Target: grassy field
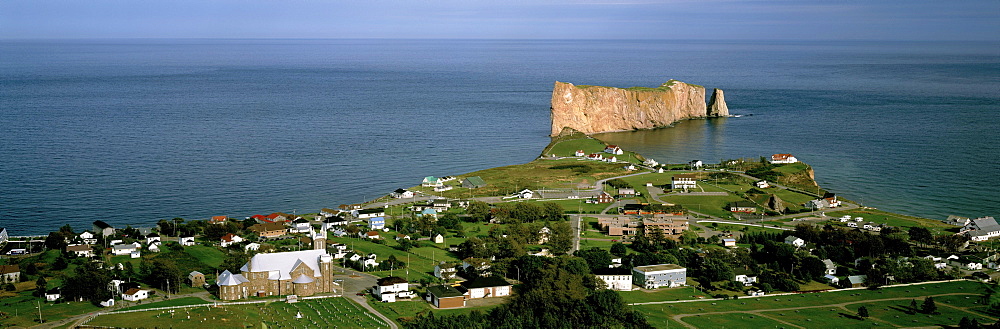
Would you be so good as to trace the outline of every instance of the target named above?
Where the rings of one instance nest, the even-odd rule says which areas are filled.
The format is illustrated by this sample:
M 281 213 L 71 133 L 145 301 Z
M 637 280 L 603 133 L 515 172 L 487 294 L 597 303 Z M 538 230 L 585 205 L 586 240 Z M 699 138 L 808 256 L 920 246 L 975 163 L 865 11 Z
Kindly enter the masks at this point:
M 697 315 L 683 318 L 683 321 L 699 328 L 786 328 L 785 324 L 757 315 L 742 313 L 731 313 L 729 314 Z
M 743 200 L 742 198 L 730 195 L 726 196 L 702 196 L 680 195 L 677 194 L 660 197 L 664 201 L 680 205 L 691 210 L 713 216 L 730 219 L 734 218 L 730 212 L 723 207 L 732 202 Z
M 647 290 L 621 291 L 619 293 L 623 298 L 626 303 L 638 303 L 664 301 L 687 300 L 692 300 L 699 299 L 697 296 L 705 297 L 705 293 L 694 289 L 691 287 L 681 287 L 677 288 L 668 288 L 651 291 Z
M 852 209 L 854 210 L 827 212 L 826 216 L 839 217 L 849 214 L 852 218 L 857 217 L 863 217 L 866 222 L 872 222 L 889 225 L 895 227 L 924 227 L 930 230 L 935 234 L 942 234 L 949 233 L 945 230 L 956 228 L 955 226 L 949 225 L 937 220 L 921 218 L 891 213 L 875 209 Z
M 583 150 L 586 154 L 595 153 L 602 153 L 606 146 L 605 142 L 589 137 L 583 137 L 576 139 L 569 139 L 556 142 L 545 150 L 545 157 L 554 154 L 560 157 L 575 156 L 575 152 L 578 150 Z
M 213 267 L 217 267 L 221 265 L 224 259 L 225 255 L 223 252 L 214 247 L 199 245 L 189 246 L 184 248 L 184 252 L 194 257 L 204 264 Z
M 302 301 L 292 304 L 280 302 L 214 307 L 209 306 L 157 311 L 150 311 L 105 315 L 99 316 L 87 324 L 97 326 L 109 326 L 139 328 L 168 328 L 172 327 L 185 328 L 230 328 L 261 327 L 261 323 L 271 327 L 314 328 L 366 328 L 387 327 L 385 323 L 359 306 L 343 298 L 327 298 Z M 297 318 L 296 314 L 302 314 L 301 318 Z
M 197 297 L 184 297 L 186 298 L 181 298 L 165 300 L 157 302 L 143 304 L 130 307 L 121 310 L 137 310 L 154 308 L 165 307 L 178 306 L 195 305 L 211 303 Z
M 546 202 L 558 204 L 568 213 L 590 213 L 594 214 L 599 213 L 605 209 L 610 204 L 604 204 L 586 203 L 584 199 L 568 199 L 566 200 L 550 200 L 528 201 L 531 202 Z
M 436 309 L 429 303 L 421 299 L 417 299 L 410 301 L 399 301 L 392 303 L 386 303 L 376 302 L 370 299 L 369 304 L 380 313 L 393 320 L 398 323 L 403 322 L 420 314 L 425 314 L 428 312 L 433 312 L 437 316 L 466 314 L 474 310 L 479 310 L 485 312 L 500 305 L 499 303 L 493 305 L 480 307 L 470 307 L 451 309 Z
M 42 299 L 31 296 L 31 292 L 24 292 L 17 295 L 17 296 L 0 299 L 0 312 L 6 313 L 7 317 L 0 317 L 0 327 L 15 326 L 26 327 L 37 325 L 38 314 L 37 302 L 41 300 L 41 313 L 42 319 L 48 322 L 60 320 L 77 315 L 100 310 L 98 306 L 94 306 L 89 302 L 69 302 L 57 304 L 45 303 Z M 24 282 L 33 286 L 34 282 Z
M 740 319 L 749 312 L 757 312 L 768 317 L 784 320 L 805 327 L 812 327 L 809 322 L 822 323 L 813 326 L 845 328 L 858 327 L 871 327 L 874 319 L 863 321 L 853 319 L 846 315 L 854 315 L 858 307 L 865 305 L 874 318 L 885 321 L 882 325 L 890 323 L 901 326 L 955 325 L 962 316 L 978 316 L 981 323 L 992 323 L 996 321 L 982 314 L 967 312 L 957 308 L 968 308 L 977 306 L 975 302 L 981 292 L 981 284 L 976 282 L 960 281 L 900 287 L 892 287 L 879 290 L 855 290 L 781 296 L 747 297 L 734 300 L 641 305 L 631 306 L 647 315 L 654 327 L 662 328 L 668 325 L 665 319 L 672 315 L 718 312 L 734 312 L 729 314 L 711 315 L 709 319 L 718 319 L 720 326 L 732 319 Z M 623 298 L 630 303 L 683 298 L 687 294 L 682 291 L 663 290 L 646 295 L 642 292 L 621 292 Z M 935 297 L 941 315 L 905 314 L 910 299 L 917 299 L 919 304 L 926 295 L 959 294 Z M 701 322 L 700 317 L 683 317 L 684 321 L 700 327 L 719 327 L 706 325 L 712 322 Z M 775 310 L 784 308 L 803 308 L 798 310 Z M 885 299 L 899 299 L 891 301 L 878 301 Z
M 374 253 L 378 256 L 377 260 L 380 261 L 387 259 L 390 255 L 394 255 L 397 259 L 403 262 L 408 262 L 407 257 L 409 254 L 409 280 L 414 281 L 423 278 L 430 280 L 435 279 L 432 275 L 434 266 L 441 261 L 455 261 L 457 259 L 445 250 L 437 247 L 429 247 L 413 248 L 408 252 L 392 248 L 399 245 L 392 239 L 387 240 L 385 245 L 375 243 L 370 241 L 351 238 L 331 238 L 330 241 L 347 244 L 349 246 L 353 246 L 354 250 L 368 254 Z M 390 275 L 390 271 L 377 271 L 370 274 L 382 277 Z M 404 271 L 393 271 L 392 275 L 403 275 Z M 444 246 L 458 242 L 452 241 L 446 239 Z M 390 235 L 394 236 L 395 232 Z
M 431 187 L 413 187 L 412 190 L 430 193 L 450 198 L 464 198 L 488 196 L 506 196 L 526 188 L 530 189 L 553 188 L 569 189 L 592 185 L 599 179 L 622 175 L 626 173 L 621 163 L 608 163 L 576 159 L 563 159 L 559 160 L 536 160 L 528 163 L 487 169 L 456 176 L 460 178 L 448 184 L 459 185 L 448 191 L 434 193 Z M 463 177 L 479 176 L 486 182 L 487 186 L 475 189 L 468 189 L 459 186 Z

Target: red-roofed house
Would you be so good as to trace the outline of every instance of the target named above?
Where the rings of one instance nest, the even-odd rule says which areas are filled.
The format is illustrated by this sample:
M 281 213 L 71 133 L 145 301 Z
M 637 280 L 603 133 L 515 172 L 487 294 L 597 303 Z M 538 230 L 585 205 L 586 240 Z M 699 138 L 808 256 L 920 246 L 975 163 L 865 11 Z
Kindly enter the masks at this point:
M 237 235 L 230 233 L 221 237 L 221 241 L 220 243 L 221 247 L 227 247 L 233 244 L 241 242 L 245 240 L 241 237 Z
M 251 218 L 256 220 L 259 222 L 269 222 L 265 216 L 257 214 L 258 215 L 255 215 L 251 216 Z
M 279 222 L 286 221 L 292 216 L 287 214 L 278 212 L 280 213 L 273 213 L 265 217 L 269 220 L 273 222 Z
M 577 150 L 574 155 L 578 157 L 581 157 L 586 155 L 586 153 L 582 150 Z
M 149 290 L 140 289 L 136 288 L 133 288 L 128 290 L 122 294 L 122 298 L 129 301 L 138 301 L 149 297 Z
M 622 155 L 623 151 L 619 146 L 615 145 L 608 145 L 604 151 L 606 153 L 608 153 L 616 155 Z
M 602 155 L 598 153 L 595 153 L 587 155 L 587 159 L 594 160 L 603 161 L 604 159 L 603 155 Z
M 221 224 L 227 221 L 229 217 L 225 216 L 214 216 L 210 219 L 209 223 L 212 224 Z
M 776 164 L 784 164 L 795 163 L 799 161 L 793 156 L 794 155 L 789 154 L 773 154 L 771 157 L 771 161 L 769 162 Z

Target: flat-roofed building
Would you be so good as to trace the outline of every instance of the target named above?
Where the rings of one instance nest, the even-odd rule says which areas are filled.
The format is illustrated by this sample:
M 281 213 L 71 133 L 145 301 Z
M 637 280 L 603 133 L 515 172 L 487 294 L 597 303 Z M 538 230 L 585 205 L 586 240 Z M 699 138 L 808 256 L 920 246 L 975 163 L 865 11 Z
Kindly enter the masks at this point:
M 689 220 L 684 216 L 679 216 L 660 214 L 655 214 L 652 218 L 644 219 L 643 224 L 647 236 L 661 232 L 667 237 L 676 238 L 689 229 Z
M 691 173 L 687 174 L 677 174 L 672 177 L 672 188 L 675 189 L 693 188 L 697 188 L 697 181 L 698 175 L 696 174 Z
M 649 289 L 656 289 L 662 287 L 676 287 L 686 285 L 686 268 L 680 266 L 675 264 L 659 264 L 655 265 L 639 266 L 633 268 L 633 284 Z

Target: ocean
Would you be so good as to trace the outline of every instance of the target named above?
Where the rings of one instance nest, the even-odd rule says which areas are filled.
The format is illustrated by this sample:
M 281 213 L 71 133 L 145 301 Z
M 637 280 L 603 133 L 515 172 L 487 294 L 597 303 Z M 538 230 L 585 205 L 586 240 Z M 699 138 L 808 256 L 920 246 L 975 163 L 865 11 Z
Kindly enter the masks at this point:
M 67 223 L 80 231 L 99 218 L 116 226 L 150 226 L 161 218 L 204 219 L 218 214 L 239 217 L 275 212 L 304 213 L 368 199 L 420 183 L 422 176 L 443 176 L 532 161 L 548 142 L 550 97 L 554 81 L 623 87 L 657 86 L 670 78 L 724 90 L 730 111 L 743 117 L 684 121 L 665 129 L 605 134 L 598 137 L 666 163 L 791 153 L 814 167 L 822 187 L 875 208 L 941 220 L 949 214 L 973 217 L 1000 214 L 996 197 L 1000 179 L 1000 115 L 1000 43 L 926 42 L 633 41 L 589 40 L 28 40 L 0 41 L 0 223 L 13 235 L 46 233 Z

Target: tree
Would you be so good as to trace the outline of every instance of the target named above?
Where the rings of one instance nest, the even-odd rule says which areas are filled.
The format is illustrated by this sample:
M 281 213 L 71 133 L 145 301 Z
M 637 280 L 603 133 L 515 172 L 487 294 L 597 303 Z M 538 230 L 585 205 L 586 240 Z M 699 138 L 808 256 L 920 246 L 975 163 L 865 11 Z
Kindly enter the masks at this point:
M 910 227 L 908 231 L 908 235 L 911 240 L 925 245 L 933 242 L 933 238 L 932 234 L 929 229 L 922 227 Z
M 801 264 L 802 276 L 808 279 L 818 279 L 823 277 L 826 270 L 826 266 L 823 261 L 816 257 L 807 257 L 803 259 Z
M 558 255 L 564 254 L 571 250 L 575 233 L 573 231 L 569 223 L 569 222 L 556 222 L 552 227 L 550 238 L 548 244 L 551 248 L 553 254 Z
M 937 307 L 933 299 L 933 297 L 926 297 L 921 307 L 921 311 L 926 314 L 932 314 L 936 312 L 937 308 Z
M 548 220 L 552 221 L 563 220 L 564 218 L 564 210 L 561 205 L 551 202 L 543 202 L 542 205 L 543 217 Z
M 858 317 L 862 318 L 862 319 L 866 318 L 870 316 L 868 309 L 864 306 L 862 306 L 858 308 L 858 312 L 857 313 Z
M 414 242 L 409 239 L 402 238 L 398 240 L 399 245 L 399 249 L 403 251 L 407 251 L 411 249 L 413 247 L 414 243 Z
M 177 266 L 172 260 L 161 258 L 156 258 L 150 263 L 151 271 L 147 276 L 144 281 L 155 287 L 159 287 L 164 290 L 170 290 L 167 292 L 175 293 L 179 290 L 182 277 L 181 272 Z
M 592 247 L 592 248 L 575 252 L 574 255 L 583 259 L 588 263 L 591 273 L 601 269 L 608 269 L 612 263 L 611 259 L 612 259 L 611 255 L 607 250 L 596 247 Z
M 916 300 L 915 299 L 911 299 L 910 305 L 909 307 L 912 312 L 916 312 L 919 311 Z
M 702 269 L 702 275 L 710 281 L 714 282 L 717 281 L 732 280 L 734 276 L 731 267 L 721 260 L 717 258 L 709 258 L 704 263 Z
M 624 244 L 619 242 L 616 242 L 611 245 L 610 251 L 611 253 L 612 254 L 620 257 L 625 255 L 627 253 L 627 249 L 625 245 Z
M 65 238 L 62 234 L 55 232 L 50 232 L 46 239 L 44 243 L 47 249 L 54 250 L 63 250 L 66 245 Z
M 38 280 L 36 280 L 36 288 L 33 294 L 34 296 L 39 297 L 44 296 L 47 291 L 47 282 L 44 277 L 45 276 L 39 276 Z
M 484 202 L 478 201 L 472 201 L 467 208 L 466 211 L 471 217 L 468 217 L 471 222 L 476 222 L 488 220 L 489 215 L 490 211 L 490 204 Z

